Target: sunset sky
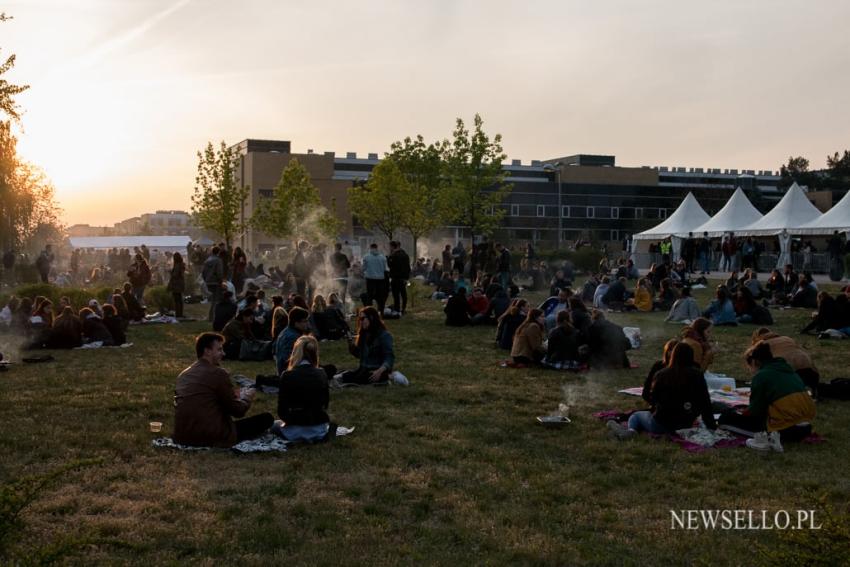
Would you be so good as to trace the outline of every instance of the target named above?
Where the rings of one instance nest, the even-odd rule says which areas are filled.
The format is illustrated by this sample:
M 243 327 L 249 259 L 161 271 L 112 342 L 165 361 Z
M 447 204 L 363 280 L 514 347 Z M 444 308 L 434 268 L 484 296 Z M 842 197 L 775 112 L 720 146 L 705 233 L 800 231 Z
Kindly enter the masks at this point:
M 108 224 L 160 208 L 189 208 L 198 151 L 210 140 L 234 143 L 247 137 L 292 140 L 293 151 L 385 152 L 392 141 L 421 132 L 427 139 L 449 137 L 455 118 L 482 113 L 488 133 L 502 133 L 508 159 L 542 159 L 582 152 L 616 154 L 618 164 L 765 169 L 778 169 L 790 154 L 807 156 L 815 168 L 824 166 L 826 154 L 850 148 L 850 3 L 844 0 L 683 2 L 679 1 L 425 1 L 298 2 L 281 0 L 25 0 L 4 2 L 2 9 L 15 19 L 0 25 L 0 55 L 17 54 L 17 65 L 6 78 L 32 87 L 17 99 L 25 112 L 18 149 L 25 158 L 43 167 L 54 181 L 67 223 Z

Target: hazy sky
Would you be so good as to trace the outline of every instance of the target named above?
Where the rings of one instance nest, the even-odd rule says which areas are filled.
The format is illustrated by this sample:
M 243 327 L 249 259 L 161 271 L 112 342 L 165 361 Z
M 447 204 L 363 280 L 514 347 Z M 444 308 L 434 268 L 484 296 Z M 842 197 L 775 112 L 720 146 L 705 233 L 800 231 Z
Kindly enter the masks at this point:
M 475 112 L 482 113 L 488 133 L 501 133 L 509 159 L 542 159 L 582 152 L 615 154 L 618 164 L 765 169 L 778 169 L 790 154 L 807 156 L 815 167 L 824 166 L 826 154 L 850 147 L 850 2 L 840 0 L 590 1 L 419 1 L 299 2 L 282 0 L 6 0 L 2 8 L 15 19 L 0 25 L 0 55 L 17 53 L 17 66 L 7 77 L 32 88 L 18 99 L 25 112 L 19 150 L 26 158 L 44 167 L 55 183 L 67 223 L 111 223 L 159 208 L 188 208 L 197 161 L 195 153 L 210 140 L 234 143 L 247 137 L 292 140 L 293 151 L 385 152 L 392 141 L 421 132 L 428 139 L 449 137 L 456 116 L 470 122 Z

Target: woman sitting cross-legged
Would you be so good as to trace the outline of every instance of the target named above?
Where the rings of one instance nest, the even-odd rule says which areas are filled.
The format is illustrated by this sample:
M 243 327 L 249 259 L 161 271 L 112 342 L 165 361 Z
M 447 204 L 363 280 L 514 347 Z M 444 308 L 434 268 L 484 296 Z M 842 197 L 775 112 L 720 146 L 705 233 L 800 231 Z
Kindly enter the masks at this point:
M 724 286 L 718 286 L 715 297 L 707 309 L 703 313 L 703 317 L 710 319 L 715 326 L 720 325 L 738 325 L 734 304 L 730 298 L 728 289 Z
M 539 363 L 547 352 L 543 345 L 543 341 L 545 330 L 545 320 L 543 312 L 539 309 L 531 309 L 523 322 L 516 331 L 514 337 L 511 351 L 511 355 L 513 363 L 519 365 L 527 365 Z
M 329 400 L 328 378 L 325 370 L 319 367 L 319 342 L 310 335 L 300 336 L 296 341 L 289 361 L 288 368 L 281 377 L 278 400 L 278 415 L 284 424 L 273 429 L 288 441 L 314 442 L 326 439 L 331 428 L 327 412 Z
M 357 320 L 357 332 L 354 338 L 349 338 L 349 352 L 360 360 L 360 365 L 356 370 L 343 372 L 340 377 L 341 383 L 364 384 L 387 382 L 393 370 L 395 360 L 392 335 L 388 332 L 380 315 L 374 307 L 369 306 L 359 309 Z
M 692 427 L 697 417 L 701 415 L 705 425 L 710 429 L 716 429 L 709 395 L 703 372 L 695 363 L 693 350 L 688 344 L 680 343 L 674 347 L 669 367 L 658 371 L 653 380 L 650 395 L 651 411 L 637 411 L 629 417 L 627 428 L 612 420 L 607 425 L 618 438 L 625 439 L 632 437 L 641 431 L 658 434 L 672 434 L 677 430 Z

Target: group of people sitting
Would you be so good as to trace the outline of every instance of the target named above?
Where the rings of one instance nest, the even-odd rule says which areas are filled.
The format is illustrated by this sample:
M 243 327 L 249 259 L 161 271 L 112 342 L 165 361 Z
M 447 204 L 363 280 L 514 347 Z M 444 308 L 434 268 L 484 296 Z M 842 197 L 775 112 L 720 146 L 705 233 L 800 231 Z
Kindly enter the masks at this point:
M 102 306 L 96 299 L 91 299 L 86 306 L 76 310 L 68 297 L 61 297 L 56 308 L 51 300 L 43 296 L 33 298 L 12 296 L 0 312 L 0 332 L 7 332 L 23 338 L 23 349 L 71 349 L 95 343 L 105 346 L 119 346 L 127 342 L 126 332 L 130 322 L 144 317 L 144 311 L 133 310 L 128 303 L 138 308 L 138 303 L 132 293 L 128 291 L 129 299 L 117 290 Z
M 393 339 L 377 310 L 371 306 L 358 310 L 356 335 L 348 335 L 349 352 L 360 361 L 356 369 L 337 373 L 334 366 L 320 364 L 318 339 L 310 333 L 309 312 L 302 307 L 293 306 L 288 313 L 288 321 L 276 340 L 275 360 L 278 373 L 262 385 L 273 385 L 278 388 L 278 423 L 270 412 L 242 419 L 250 408 L 256 394 L 256 387 L 234 389 L 228 372 L 220 366 L 225 357 L 226 339 L 222 334 L 210 332 L 199 335 L 195 342 L 197 361 L 178 376 L 175 391 L 175 421 L 173 438 L 176 443 L 195 446 L 230 447 L 239 442 L 259 437 L 271 429 L 288 441 L 314 442 L 334 437 L 335 427 L 328 414 L 330 384 L 381 384 L 393 379 L 401 383 L 405 379 L 394 371 L 395 358 Z
M 642 430 L 653 434 L 673 434 L 678 430 L 693 427 L 698 417 L 709 430 L 719 426 L 753 435 L 746 443 L 749 448 L 765 451 L 783 451 L 782 443 L 804 439 L 811 433 L 816 410 L 813 398 L 817 396 L 819 374 L 806 350 L 789 337 L 781 336 L 764 327 L 754 332 L 751 345 L 744 354 L 745 363 L 752 375 L 749 407 L 742 409 L 720 408 L 713 406 L 704 374 L 713 360 L 713 353 L 709 339 L 712 322 L 698 317 L 684 332 L 681 338 L 669 340 L 664 346 L 662 359 L 653 365 L 645 381 L 642 397 L 650 404 L 650 409 L 632 413 L 625 425 L 612 420 L 607 425 L 619 439 L 628 439 Z

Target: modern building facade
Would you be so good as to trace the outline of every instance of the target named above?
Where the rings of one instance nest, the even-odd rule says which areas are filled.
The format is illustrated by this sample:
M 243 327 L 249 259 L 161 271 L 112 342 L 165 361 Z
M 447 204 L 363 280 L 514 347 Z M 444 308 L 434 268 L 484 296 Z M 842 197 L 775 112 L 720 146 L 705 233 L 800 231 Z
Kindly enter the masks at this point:
M 552 248 L 560 242 L 565 243 L 579 239 L 614 242 L 656 225 L 674 211 L 688 192 L 692 192 L 706 211 L 711 215 L 722 207 L 737 187 L 741 187 L 756 207 L 765 213 L 781 196 L 779 172 L 766 170 L 709 169 L 659 166 L 621 167 L 616 165 L 614 156 L 580 154 L 525 163 L 515 160 L 503 166 L 513 189 L 503 204 L 505 216 L 495 238 L 511 242 L 533 241 Z M 372 235 L 359 226 L 348 210 L 347 191 L 356 183 L 365 181 L 379 160 L 377 153 L 359 157 L 354 152 L 338 157 L 334 152 L 316 153 L 292 153 L 291 142 L 247 139 L 232 147 L 238 157 L 237 172 L 238 182 L 251 188 L 243 213 L 245 219 L 271 195 L 280 178 L 282 170 L 295 157 L 308 169 L 325 207 L 335 206 L 336 213 L 345 223 L 344 236 L 364 242 Z M 288 244 L 249 229 L 238 239 L 247 250 L 256 252 Z M 452 240 L 471 236 L 461 227 L 444 227 L 435 236 Z

